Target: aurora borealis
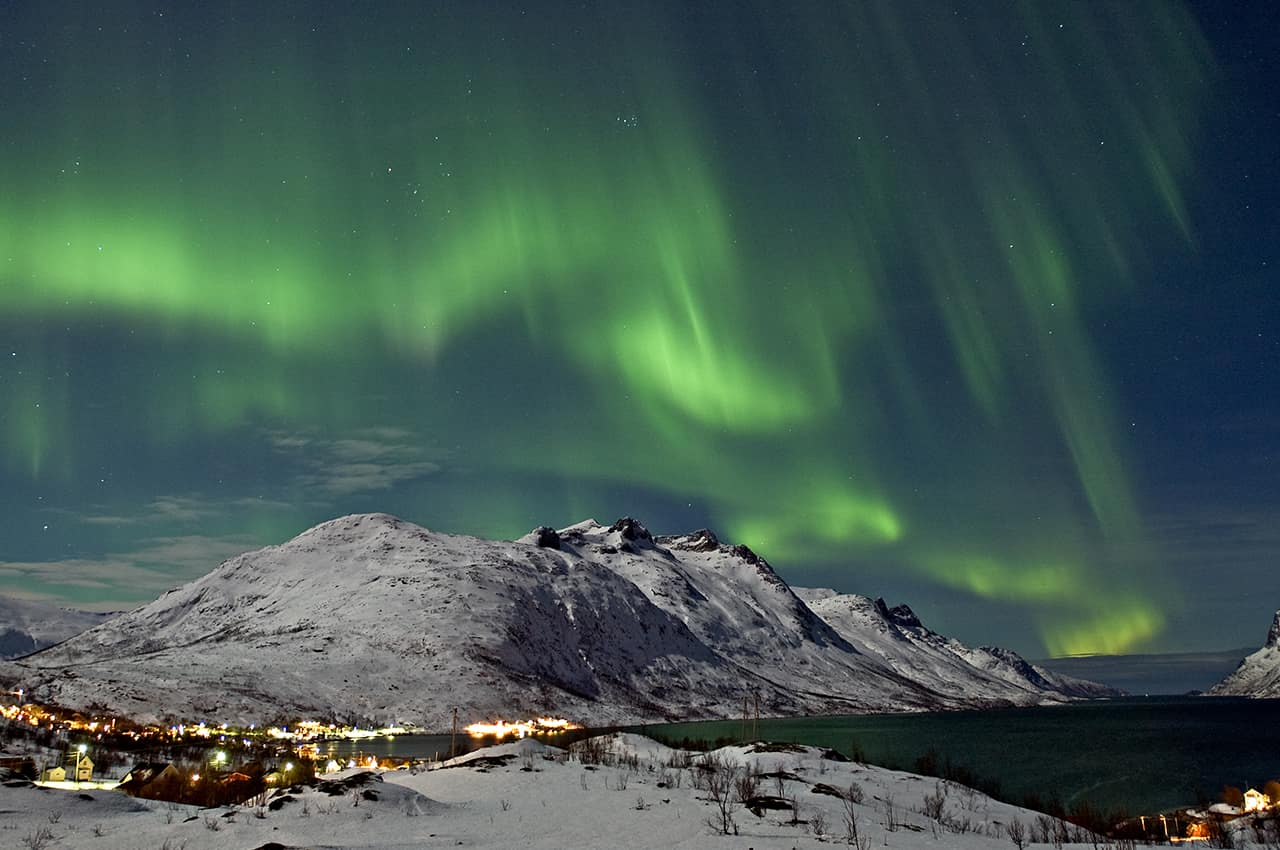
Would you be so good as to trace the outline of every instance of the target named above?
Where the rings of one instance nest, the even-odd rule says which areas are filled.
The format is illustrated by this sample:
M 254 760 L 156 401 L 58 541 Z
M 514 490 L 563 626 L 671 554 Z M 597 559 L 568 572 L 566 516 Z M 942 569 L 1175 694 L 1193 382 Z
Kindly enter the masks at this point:
M 708 526 L 765 554 L 789 580 L 910 601 L 932 625 L 977 643 L 1003 642 L 1031 655 L 1200 649 L 1253 644 L 1280 600 L 1275 376 L 1280 346 L 1274 279 L 1277 215 L 1275 43 L 1263 11 L 1172 2 L 951 4 L 875 0 L 817 5 L 644 3 L 208 4 L 203 8 L 15 2 L 1 10 L 0 350 L 0 591 L 110 608 L 148 599 L 247 547 L 275 543 L 335 514 L 381 509 L 437 530 L 513 537 L 537 525 L 632 514 L 660 532 Z

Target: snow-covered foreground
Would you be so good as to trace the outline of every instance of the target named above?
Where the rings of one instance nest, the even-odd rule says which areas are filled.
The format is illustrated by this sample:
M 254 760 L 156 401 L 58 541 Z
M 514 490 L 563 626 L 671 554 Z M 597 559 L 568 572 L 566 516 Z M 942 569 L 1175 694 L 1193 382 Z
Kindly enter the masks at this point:
M 329 777 L 328 787 L 296 789 L 266 805 L 204 810 L 131 798 L 114 791 L 73 792 L 31 787 L 0 787 L 0 848 L 140 848 L 405 848 L 452 847 L 505 848 L 810 848 L 849 845 L 849 813 L 855 820 L 859 847 L 936 848 L 1014 847 L 1008 827 L 1017 822 L 1031 832 L 1038 814 L 1001 803 L 964 787 L 906 773 L 825 758 L 821 750 L 801 747 L 735 746 L 692 757 L 636 735 L 604 737 L 582 758 L 529 740 L 477 751 L 431 771 L 348 772 Z M 750 771 L 758 774 L 755 798 L 794 800 L 797 809 L 762 809 L 759 816 L 740 805 L 737 784 Z M 731 779 L 726 813 L 715 801 L 717 782 Z M 705 768 L 713 761 L 721 766 L 714 774 Z M 727 814 L 730 834 L 720 832 Z

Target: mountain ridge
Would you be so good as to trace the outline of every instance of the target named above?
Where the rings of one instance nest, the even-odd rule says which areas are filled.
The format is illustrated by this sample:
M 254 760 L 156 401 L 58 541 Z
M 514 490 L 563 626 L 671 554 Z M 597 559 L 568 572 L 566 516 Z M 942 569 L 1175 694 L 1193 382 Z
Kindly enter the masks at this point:
M 867 598 L 790 587 L 763 558 L 744 546 L 725 544 L 708 530 L 658 538 L 629 516 L 607 527 L 589 519 L 558 531 L 542 526 L 513 542 L 434 532 L 386 514 L 361 514 L 326 521 L 285 542 L 235 556 L 200 578 L 9 668 L 35 698 L 76 708 L 97 705 L 137 718 L 204 718 L 218 722 L 265 722 L 276 717 L 309 716 L 339 720 L 411 722 L 426 728 L 447 728 L 454 707 L 467 720 L 554 712 L 591 725 L 732 716 L 747 693 L 759 695 L 762 714 L 802 714 L 941 709 L 1050 702 L 1116 693 L 1038 670 L 1010 651 L 975 650 L 925 629 L 909 608 L 876 609 L 879 623 L 835 617 L 840 610 L 866 612 Z
M 1242 696 L 1258 698 L 1280 698 L 1280 611 L 1276 611 L 1262 647 L 1245 657 L 1233 672 L 1210 689 L 1207 694 L 1213 696 Z

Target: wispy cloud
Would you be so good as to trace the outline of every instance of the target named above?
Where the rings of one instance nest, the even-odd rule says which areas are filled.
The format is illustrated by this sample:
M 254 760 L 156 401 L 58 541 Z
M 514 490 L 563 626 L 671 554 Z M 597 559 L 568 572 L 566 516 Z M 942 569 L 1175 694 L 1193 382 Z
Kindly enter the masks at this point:
M 158 521 L 180 522 L 192 522 L 204 520 L 222 514 L 224 510 L 224 504 L 219 500 L 211 500 L 198 494 L 168 495 L 159 497 L 149 502 L 135 513 L 127 515 L 105 513 L 84 515 L 79 518 L 86 524 L 114 526 L 148 524 Z
M 294 478 L 295 485 L 331 498 L 390 489 L 402 483 L 432 475 L 440 471 L 443 454 L 425 447 L 412 432 L 391 426 L 364 429 L 340 438 L 323 438 L 313 434 L 272 432 L 267 437 L 276 451 L 300 464 L 304 471 Z
M 207 573 L 224 560 L 261 545 L 242 537 L 215 537 L 200 535 L 150 538 L 134 551 L 107 554 L 99 558 L 76 558 L 53 561 L 0 561 L 0 585 L 6 586 L 6 595 L 94 610 L 113 610 L 155 597 L 179 584 Z M 81 600 L 91 595 L 96 600 L 88 604 Z

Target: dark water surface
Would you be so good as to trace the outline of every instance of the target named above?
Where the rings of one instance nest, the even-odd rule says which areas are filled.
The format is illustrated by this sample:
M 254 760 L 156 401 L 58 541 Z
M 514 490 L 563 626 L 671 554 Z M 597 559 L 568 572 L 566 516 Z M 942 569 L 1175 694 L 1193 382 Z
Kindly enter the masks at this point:
M 1055 797 L 1068 807 L 1082 800 L 1112 811 L 1149 812 L 1216 799 L 1224 784 L 1261 787 L 1267 779 L 1280 779 L 1280 700 L 1251 700 L 1228 698 L 1150 697 L 1033 708 L 917 714 L 764 719 L 759 722 L 759 738 L 835 748 L 846 754 L 859 748 L 871 763 L 912 770 L 921 756 L 934 749 L 940 763 L 949 760 L 979 777 L 998 781 L 1004 798 L 1017 803 L 1033 793 L 1045 801 Z M 741 737 L 743 723 L 739 720 L 644 727 L 646 734 L 663 739 Z
M 933 749 L 940 764 L 948 760 L 982 778 L 999 782 L 1003 798 L 1017 803 L 1033 793 L 1046 802 L 1055 798 L 1068 807 L 1082 800 L 1112 811 L 1153 812 L 1216 798 L 1224 784 L 1261 787 L 1267 779 L 1280 779 L 1280 701 L 1222 698 L 1150 697 L 1033 708 L 963 712 L 761 719 L 757 737 L 834 748 L 844 753 L 859 749 L 871 763 L 913 771 L 917 759 Z M 369 754 L 401 758 L 446 757 L 450 744 L 449 734 L 331 742 L 320 747 L 340 755 Z M 742 720 L 641 726 L 634 730 L 663 740 L 741 738 Z M 458 751 L 494 743 L 458 735 Z

